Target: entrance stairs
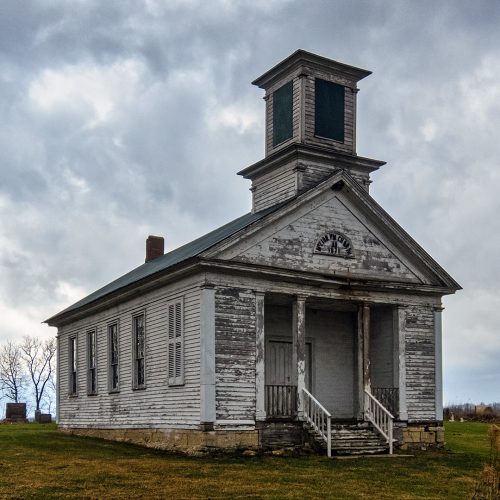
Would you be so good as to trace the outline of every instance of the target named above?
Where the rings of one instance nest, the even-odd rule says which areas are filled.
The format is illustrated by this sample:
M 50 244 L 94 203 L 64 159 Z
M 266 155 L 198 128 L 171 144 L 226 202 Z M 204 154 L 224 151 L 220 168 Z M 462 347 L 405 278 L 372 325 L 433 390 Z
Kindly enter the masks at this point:
M 351 423 L 336 423 L 332 422 L 331 429 L 331 447 L 332 455 L 368 455 L 389 453 L 389 445 L 385 439 L 377 432 L 369 422 Z M 327 447 L 324 437 L 316 431 L 312 426 L 305 422 L 304 426 L 308 433 L 311 439 L 310 444 L 316 449 L 326 451 Z

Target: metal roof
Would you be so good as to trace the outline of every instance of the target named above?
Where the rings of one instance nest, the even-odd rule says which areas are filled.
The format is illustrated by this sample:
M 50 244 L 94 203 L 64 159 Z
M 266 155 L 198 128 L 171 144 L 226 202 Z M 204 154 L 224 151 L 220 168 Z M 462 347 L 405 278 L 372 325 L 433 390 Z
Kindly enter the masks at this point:
M 44 322 L 49 323 L 62 315 L 80 308 L 96 301 L 108 295 L 143 279 L 154 275 L 182 262 L 194 257 L 232 235 L 280 208 L 285 203 L 280 203 L 271 207 L 255 213 L 248 213 L 218 228 L 211 232 L 153 260 L 147 262 L 101 288 L 48 319 Z

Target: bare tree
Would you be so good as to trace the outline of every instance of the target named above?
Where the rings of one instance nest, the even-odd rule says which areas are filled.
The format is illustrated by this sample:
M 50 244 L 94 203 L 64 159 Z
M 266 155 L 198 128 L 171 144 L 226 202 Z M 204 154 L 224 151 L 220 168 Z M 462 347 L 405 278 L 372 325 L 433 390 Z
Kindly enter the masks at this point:
M 43 342 L 36 337 L 32 337 L 26 336 L 21 346 L 22 355 L 27 368 L 28 374 L 31 380 L 33 387 L 36 405 L 36 410 L 40 410 L 40 404 L 44 395 L 47 385 L 51 380 L 54 368 L 54 357 L 56 350 L 56 343 L 54 337 Z
M 25 384 L 25 373 L 22 361 L 22 352 L 19 345 L 9 342 L 8 343 L 0 347 L 0 388 L 4 396 L 16 403 L 18 403 Z

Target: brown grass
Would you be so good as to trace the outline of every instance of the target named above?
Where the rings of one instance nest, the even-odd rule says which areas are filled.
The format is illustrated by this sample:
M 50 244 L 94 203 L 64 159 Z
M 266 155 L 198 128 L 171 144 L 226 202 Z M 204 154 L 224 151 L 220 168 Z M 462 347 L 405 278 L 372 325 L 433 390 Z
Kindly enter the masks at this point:
M 496 425 L 491 425 L 488 431 L 490 446 L 490 456 L 489 463 L 484 466 L 482 471 L 481 476 L 476 485 L 473 497 L 473 500 L 496 500 L 500 499 L 500 427 Z
M 409 458 L 401 457 L 363 458 L 355 460 L 329 460 L 323 457 L 286 458 L 280 457 L 233 457 L 197 458 L 173 455 L 149 450 L 134 446 L 87 438 L 80 438 L 58 433 L 54 426 L 26 425 L 0 426 L 0 498 L 243 498 L 359 498 L 363 499 L 466 498 L 473 494 L 476 479 L 488 457 L 488 441 L 485 424 L 455 424 L 448 428 L 448 440 L 453 450 L 439 453 L 423 453 Z

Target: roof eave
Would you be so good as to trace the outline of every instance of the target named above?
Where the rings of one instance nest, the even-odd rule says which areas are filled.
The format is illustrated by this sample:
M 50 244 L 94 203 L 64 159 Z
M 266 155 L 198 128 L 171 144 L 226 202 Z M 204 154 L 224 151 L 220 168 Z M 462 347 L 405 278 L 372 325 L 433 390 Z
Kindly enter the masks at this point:
M 295 158 L 302 157 L 309 160 L 337 161 L 348 167 L 354 167 L 370 173 L 376 170 L 387 163 L 385 161 L 368 158 L 360 156 L 353 156 L 346 153 L 320 147 L 296 143 L 292 144 L 241 170 L 236 174 L 248 179 L 252 179 L 266 172 L 270 169 L 285 163 L 290 160 Z M 337 167 L 342 169 L 342 166 Z
M 183 277 L 196 271 L 198 267 L 199 258 L 196 256 L 171 267 L 167 268 L 156 273 L 145 277 L 140 280 L 125 286 L 117 290 L 75 309 L 64 310 L 42 322 L 50 326 L 57 327 L 76 320 L 111 306 L 126 299 L 130 299 L 136 295 L 162 286 L 167 282 Z

